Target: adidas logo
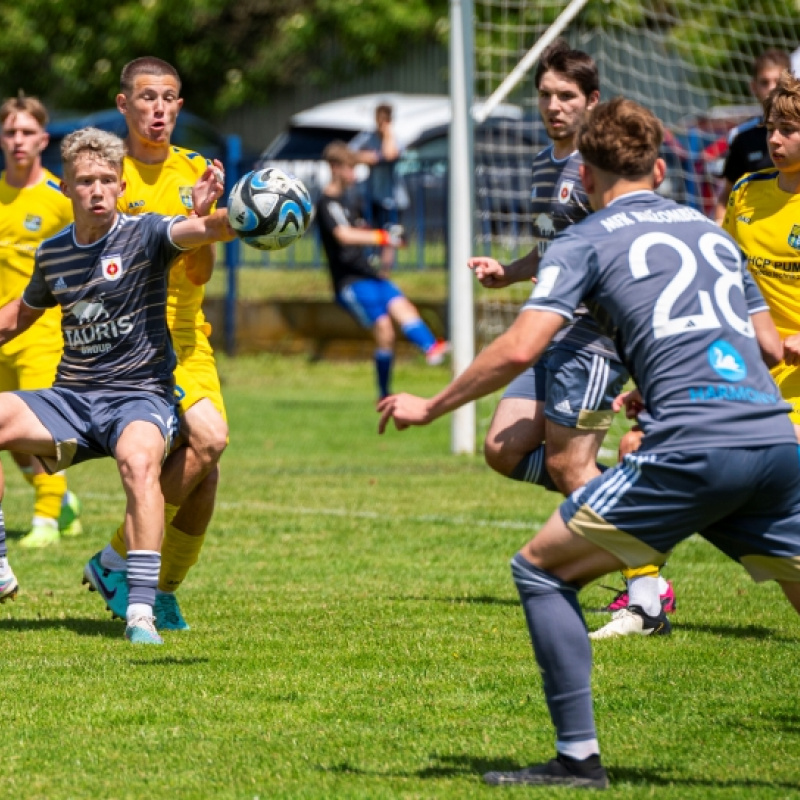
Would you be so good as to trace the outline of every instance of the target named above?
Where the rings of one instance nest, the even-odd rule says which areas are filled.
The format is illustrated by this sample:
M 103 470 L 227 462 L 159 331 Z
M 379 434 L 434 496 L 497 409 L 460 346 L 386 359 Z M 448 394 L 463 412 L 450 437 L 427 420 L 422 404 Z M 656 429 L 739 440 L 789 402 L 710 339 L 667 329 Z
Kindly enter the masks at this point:
M 55 290 L 64 290 L 68 288 L 67 284 L 62 276 L 59 276 L 54 285 Z
M 568 398 L 565 398 L 553 407 L 557 411 L 562 412 L 571 413 L 572 411 Z

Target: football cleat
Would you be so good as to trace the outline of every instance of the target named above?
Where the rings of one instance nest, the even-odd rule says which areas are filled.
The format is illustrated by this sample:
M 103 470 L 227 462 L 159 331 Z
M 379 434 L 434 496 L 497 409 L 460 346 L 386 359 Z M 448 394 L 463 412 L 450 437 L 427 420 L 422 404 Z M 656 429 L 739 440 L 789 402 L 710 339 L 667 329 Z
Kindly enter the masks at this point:
M 164 643 L 162 638 L 158 633 L 155 627 L 155 617 L 142 615 L 134 617 L 126 623 L 125 638 L 133 644 L 140 644 L 161 645 Z
M 157 593 L 154 608 L 156 629 L 161 630 L 188 630 L 191 628 L 182 615 L 177 599 L 173 593 Z
M 438 340 L 425 353 L 426 361 L 428 365 L 433 366 L 441 365 L 444 361 L 446 355 L 450 352 L 451 347 L 448 341 Z
M 49 525 L 34 525 L 30 531 L 19 541 L 19 546 L 27 549 L 43 548 L 59 542 L 60 538 L 60 533 L 57 527 Z
M 88 584 L 89 590 L 98 592 L 104 599 L 107 607 L 112 613 L 112 618 L 117 617 L 125 620 L 128 603 L 128 589 L 126 573 L 124 571 L 110 570 L 102 566 L 100 559 L 101 552 L 97 552 L 84 567 L 82 584 Z
M 595 755 L 581 761 L 558 754 L 557 758 L 543 764 L 534 765 L 517 771 L 498 771 L 485 773 L 482 780 L 489 785 L 514 785 L 559 786 L 575 788 L 606 789 L 609 785 L 607 773 L 600 763 L 599 756 Z
M 589 634 L 590 639 L 595 640 L 633 635 L 668 635 L 671 631 L 671 625 L 664 611 L 655 617 L 647 616 L 640 606 L 632 605 L 615 612 L 611 621 L 601 628 Z
M 19 584 L 13 572 L 9 569 L 8 575 L 4 578 L 0 579 L 0 603 L 3 603 L 8 600 L 14 600 L 19 590 Z
M 615 612 L 627 607 L 629 603 L 629 596 L 626 588 L 618 592 L 614 599 L 608 605 L 596 610 L 600 612 Z M 675 592 L 671 581 L 667 581 L 667 588 L 666 592 L 660 595 L 660 599 L 663 611 L 666 613 L 674 613 L 677 607 Z M 611 589 L 613 587 L 602 587 Z
M 79 499 L 74 492 L 67 490 L 62 497 L 62 505 L 60 514 L 58 520 L 58 528 L 62 536 L 70 537 L 79 535 L 83 533 L 83 528 L 80 518 L 82 507 Z

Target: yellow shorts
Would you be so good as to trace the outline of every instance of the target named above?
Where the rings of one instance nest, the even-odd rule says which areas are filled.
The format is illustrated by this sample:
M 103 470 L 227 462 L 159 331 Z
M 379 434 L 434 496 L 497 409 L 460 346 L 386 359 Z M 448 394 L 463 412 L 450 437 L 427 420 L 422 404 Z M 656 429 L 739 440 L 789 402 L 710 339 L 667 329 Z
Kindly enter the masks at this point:
M 185 413 L 189 408 L 202 399 L 208 398 L 226 421 L 227 419 L 213 351 L 206 336 L 200 330 L 172 332 L 173 345 L 178 359 L 178 364 L 174 372 L 176 396 L 180 414 Z
M 0 347 L 0 391 L 33 390 L 48 388 L 52 386 L 56 376 L 56 371 L 62 355 L 62 344 L 61 336 L 43 336 L 38 340 L 32 340 L 23 347 Z
M 782 362 L 778 366 L 774 367 L 771 371 L 772 376 L 776 383 L 784 400 L 790 404 L 792 408 L 789 416 L 794 425 L 800 426 L 800 367 L 788 366 Z

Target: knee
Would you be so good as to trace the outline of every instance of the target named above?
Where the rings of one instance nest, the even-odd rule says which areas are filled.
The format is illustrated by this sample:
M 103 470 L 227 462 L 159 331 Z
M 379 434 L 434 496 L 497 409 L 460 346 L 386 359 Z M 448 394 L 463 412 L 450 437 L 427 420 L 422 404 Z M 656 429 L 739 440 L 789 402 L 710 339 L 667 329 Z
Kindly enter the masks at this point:
M 203 464 L 212 465 L 218 462 L 227 446 L 228 440 L 228 427 L 221 415 L 215 409 L 215 415 L 206 415 L 202 425 L 191 425 L 185 433 L 186 443 L 196 454 Z
M 159 486 L 160 470 L 160 459 L 152 454 L 145 451 L 135 451 L 118 458 L 118 468 L 124 486 L 128 492 L 138 493 L 141 491 L 160 490 Z
M 510 475 L 519 460 L 514 461 L 515 454 L 509 454 L 509 449 L 505 447 L 493 437 L 487 435 L 483 449 L 485 462 L 494 471 L 506 477 Z

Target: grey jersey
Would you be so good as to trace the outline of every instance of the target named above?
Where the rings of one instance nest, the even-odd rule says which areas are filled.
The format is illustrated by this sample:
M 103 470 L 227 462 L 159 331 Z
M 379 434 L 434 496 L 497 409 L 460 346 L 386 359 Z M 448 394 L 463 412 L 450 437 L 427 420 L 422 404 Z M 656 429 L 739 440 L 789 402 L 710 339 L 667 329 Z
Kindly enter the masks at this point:
M 560 235 L 548 250 L 539 272 L 539 281 L 524 309 L 551 310 L 571 321 L 575 307 L 584 299 L 603 328 L 614 335 L 621 355 L 643 395 L 647 411 L 639 417 L 646 434 L 642 448 L 650 451 L 697 450 L 722 446 L 740 447 L 760 446 L 794 441 L 794 432 L 788 417 L 789 406 L 783 401 L 761 357 L 748 312 L 765 309 L 763 300 L 742 282 L 747 271 L 738 247 L 731 237 L 701 213 L 646 191 L 625 195 Z
M 554 157 L 552 145 L 539 152 L 534 158 L 532 170 L 531 204 L 534 236 L 539 257 L 543 258 L 549 245 L 558 234 L 588 216 L 591 212 L 589 201 L 581 182 L 578 169 L 583 160 L 577 151 L 560 161 Z M 613 359 L 618 358 L 612 342 L 601 332 L 585 307 L 576 309 L 574 322 L 562 329 L 553 340 L 554 346 L 576 350 L 585 349 Z
M 120 214 L 110 232 L 91 245 L 80 245 L 75 241 L 73 224 L 41 244 L 37 251 L 32 279 L 22 296 L 26 305 L 39 309 L 61 305 L 64 351 L 54 384 L 80 390 L 105 388 L 145 390 L 171 396 L 176 359 L 166 321 L 167 280 L 170 263 L 180 251 L 170 239 L 170 228 L 179 217 L 165 217 L 154 214 L 131 216 Z

